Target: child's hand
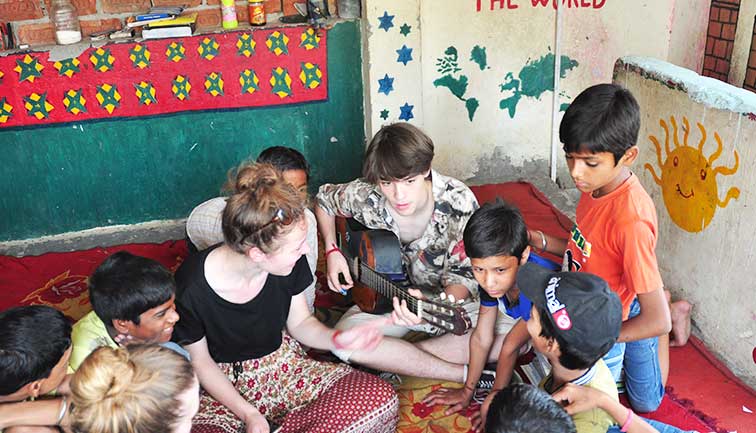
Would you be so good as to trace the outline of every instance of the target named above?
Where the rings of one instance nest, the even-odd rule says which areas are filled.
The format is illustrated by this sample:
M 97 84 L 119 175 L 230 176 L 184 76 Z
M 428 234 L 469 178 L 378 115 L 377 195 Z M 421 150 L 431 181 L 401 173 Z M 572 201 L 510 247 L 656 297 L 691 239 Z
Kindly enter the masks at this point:
M 114 337 L 114 341 L 119 345 L 126 345 L 135 341 L 132 335 L 119 333 Z
M 577 385 L 570 383 L 566 383 L 563 387 L 553 394 L 551 397 L 564 407 L 568 414 L 572 415 L 599 407 L 600 401 L 605 395 L 600 391 L 592 388 Z
M 427 395 L 421 402 L 429 406 L 438 405 L 447 405 L 451 406 L 444 412 L 447 416 L 457 412 L 467 407 L 472 397 L 473 393 L 469 388 L 444 388 L 442 387 Z
M 483 431 L 488 411 L 491 403 L 494 397 L 498 391 L 494 391 L 492 390 L 481 405 L 480 410 L 481 411 L 474 413 L 470 419 L 472 425 L 472 429 L 477 432 Z

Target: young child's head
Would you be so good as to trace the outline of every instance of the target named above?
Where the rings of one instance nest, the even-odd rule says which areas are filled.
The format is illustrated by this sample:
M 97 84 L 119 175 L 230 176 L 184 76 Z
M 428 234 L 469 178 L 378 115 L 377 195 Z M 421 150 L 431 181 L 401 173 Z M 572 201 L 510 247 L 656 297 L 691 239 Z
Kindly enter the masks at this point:
M 622 167 L 631 165 L 637 156 L 638 150 L 636 145 L 640 126 L 640 111 L 638 103 L 629 91 L 620 86 L 612 84 L 599 84 L 586 89 L 570 104 L 560 124 L 560 137 L 567 160 L 571 175 L 579 190 L 586 192 L 592 192 L 606 185 L 616 178 Z
M 70 384 L 73 404 L 70 423 L 75 431 L 93 433 L 125 433 L 130 432 L 151 433 L 190 433 L 191 421 L 199 406 L 199 385 L 189 362 L 182 356 L 169 349 L 153 344 L 133 344 L 120 348 L 100 347 L 91 354 L 74 374 Z
M 618 296 L 610 290 L 606 282 L 598 276 L 581 272 L 567 272 L 553 273 L 537 265 L 525 264 L 518 270 L 517 283 L 519 288 L 532 302 L 533 306 L 527 328 L 536 349 L 547 357 L 552 364 L 557 362 L 566 369 L 579 370 L 589 368 L 608 352 L 618 338 L 622 321 L 622 307 Z
M 304 156 L 298 151 L 288 147 L 278 146 L 274 146 L 265 149 L 259 155 L 256 162 L 270 164 L 282 173 L 283 179 L 291 185 L 306 198 L 307 193 L 307 187 L 310 173 L 309 172 L 310 168 Z
M 58 387 L 66 374 L 68 361 L 71 351 L 71 324 L 62 313 L 48 306 L 26 306 L 8 309 L 0 314 L 0 402 L 18 401 L 46 394 Z
M 463 235 L 466 255 L 470 258 L 474 275 L 477 281 L 490 296 L 497 298 L 503 296 L 508 290 L 514 286 L 518 268 L 528 260 L 529 251 L 526 225 L 519 211 L 514 207 L 497 198 L 496 202 L 484 203 L 479 209 L 475 211 L 466 224 Z
M 131 337 L 134 341 L 163 343 L 170 340 L 175 323 L 180 319 L 175 309 L 175 283 L 171 274 L 166 268 L 156 261 L 122 251 L 112 255 L 102 262 L 89 278 L 89 295 L 94 312 L 106 325 L 112 327 L 119 333 Z
M 575 433 L 576 429 L 573 420 L 562 407 L 546 393 L 531 385 L 523 384 L 513 384 L 497 393 L 494 397 L 487 414 L 485 429 L 486 433 L 529 433 L 538 432 L 561 433 Z

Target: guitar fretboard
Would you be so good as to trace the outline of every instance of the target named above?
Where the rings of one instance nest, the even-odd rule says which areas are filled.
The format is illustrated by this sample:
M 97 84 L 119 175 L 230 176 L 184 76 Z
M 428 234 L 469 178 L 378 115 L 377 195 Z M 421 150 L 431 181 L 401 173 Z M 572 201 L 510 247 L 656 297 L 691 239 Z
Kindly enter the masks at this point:
M 359 274 L 359 280 L 384 296 L 390 299 L 396 297 L 402 300 L 406 300 L 409 309 L 414 313 L 418 313 L 418 300 L 384 276 L 380 274 L 361 262 L 359 262 L 360 271 Z

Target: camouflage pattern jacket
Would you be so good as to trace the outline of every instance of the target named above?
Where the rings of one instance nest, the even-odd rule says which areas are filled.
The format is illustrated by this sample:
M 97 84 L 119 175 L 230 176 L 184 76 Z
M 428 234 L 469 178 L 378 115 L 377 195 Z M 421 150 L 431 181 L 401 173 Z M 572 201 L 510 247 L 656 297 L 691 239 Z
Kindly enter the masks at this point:
M 405 272 L 414 286 L 424 291 L 439 295 L 448 285 L 461 284 L 468 288 L 474 300 L 478 298 L 478 286 L 473 276 L 470 261 L 465 254 L 463 240 L 463 231 L 467 221 L 478 206 L 477 200 L 469 188 L 460 181 L 440 174 L 432 170 L 432 190 L 435 206 L 430 222 L 421 237 L 402 246 Z M 400 232 L 399 227 L 387 208 L 387 203 L 378 186 L 368 183 L 360 178 L 348 183 L 336 185 L 328 184 L 321 186 L 316 198 L 321 208 L 330 214 L 354 219 L 371 229 L 383 229 L 391 231 L 399 237 Z

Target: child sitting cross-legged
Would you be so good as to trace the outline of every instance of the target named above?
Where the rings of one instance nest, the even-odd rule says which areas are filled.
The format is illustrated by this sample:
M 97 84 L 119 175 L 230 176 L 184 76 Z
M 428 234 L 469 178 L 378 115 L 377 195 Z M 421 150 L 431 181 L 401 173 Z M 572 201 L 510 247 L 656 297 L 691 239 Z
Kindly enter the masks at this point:
M 570 384 L 593 388 L 607 394 L 611 400 L 618 401 L 617 389 L 612 375 L 602 358 L 616 342 L 622 323 L 622 306 L 618 296 L 610 290 L 606 282 L 593 274 L 564 272 L 554 273 L 537 266 L 526 264 L 519 268 L 517 276 L 517 285 L 525 296 L 532 301 L 532 311 L 526 327 L 534 348 L 548 359 L 552 367 L 551 373 L 538 386 L 552 395 Z M 625 420 L 618 420 L 607 411 L 608 406 L 596 403 L 588 410 L 573 414 L 573 419 L 578 433 L 600 433 L 617 431 L 620 422 L 623 432 L 636 417 L 629 409 Z M 473 425 L 479 426 L 481 420 L 485 420 L 489 406 L 497 391 L 506 385 L 498 376 L 493 391 L 487 398 L 481 408 L 480 418 L 474 418 Z M 662 433 L 681 432 L 677 428 L 654 421 L 648 422 Z M 562 399 L 572 401 L 567 394 Z
M 67 392 L 67 380 L 66 371 L 71 350 L 71 325 L 62 313 L 48 306 L 25 306 L 12 308 L 0 313 L 0 430 L 5 429 L 5 433 L 36 432 L 57 432 L 57 426 L 67 425 L 67 416 L 68 402 L 66 397 L 32 401 L 28 401 L 56 392 L 60 394 Z
M 72 335 L 73 349 L 69 363 L 71 371 L 76 370 L 91 352 L 101 346 L 116 348 L 121 344 L 134 342 L 162 344 L 186 357 L 189 355 L 177 344 L 170 342 L 174 325 L 179 321 L 179 316 L 175 309 L 175 285 L 172 275 L 166 268 L 156 261 L 121 251 L 110 256 L 100 264 L 89 279 L 89 293 L 93 311 L 87 314 L 74 325 Z

